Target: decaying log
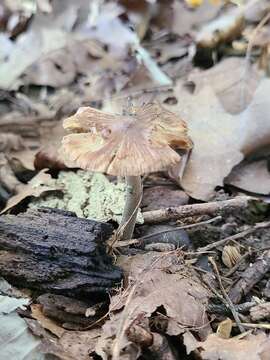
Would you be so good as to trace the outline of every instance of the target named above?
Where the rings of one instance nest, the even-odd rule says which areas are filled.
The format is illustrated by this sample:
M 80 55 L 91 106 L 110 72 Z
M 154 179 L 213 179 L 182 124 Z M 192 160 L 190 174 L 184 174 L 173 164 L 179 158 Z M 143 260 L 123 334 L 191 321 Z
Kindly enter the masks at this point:
M 30 210 L 23 214 L 0 216 L 0 275 L 15 286 L 34 289 L 41 293 L 47 292 L 79 298 L 91 299 L 94 294 L 101 294 L 105 292 L 121 280 L 121 271 L 112 264 L 112 259 L 107 255 L 104 242 L 112 233 L 112 226 L 108 224 L 75 217 L 75 213 L 59 210 L 45 208 L 36 210 Z

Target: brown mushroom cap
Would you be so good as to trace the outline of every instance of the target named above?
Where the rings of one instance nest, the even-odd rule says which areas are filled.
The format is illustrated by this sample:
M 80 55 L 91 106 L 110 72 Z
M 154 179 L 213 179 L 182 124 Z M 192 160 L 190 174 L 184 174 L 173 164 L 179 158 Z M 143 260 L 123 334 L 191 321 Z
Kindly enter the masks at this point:
M 170 166 L 175 164 L 180 160 L 180 156 L 170 147 L 185 149 L 192 147 L 192 143 L 187 134 L 187 126 L 178 116 L 163 108 L 158 104 L 148 104 L 139 108 L 135 108 L 133 114 L 129 115 L 114 115 L 108 114 L 90 107 L 85 107 L 79 108 L 75 115 L 70 117 L 64 121 L 63 125 L 65 129 L 76 133 L 65 136 L 62 141 L 62 146 L 61 150 L 68 160 L 72 161 L 75 165 L 83 169 L 92 171 L 105 173 L 118 176 L 138 176 L 146 173 L 164 170 Z

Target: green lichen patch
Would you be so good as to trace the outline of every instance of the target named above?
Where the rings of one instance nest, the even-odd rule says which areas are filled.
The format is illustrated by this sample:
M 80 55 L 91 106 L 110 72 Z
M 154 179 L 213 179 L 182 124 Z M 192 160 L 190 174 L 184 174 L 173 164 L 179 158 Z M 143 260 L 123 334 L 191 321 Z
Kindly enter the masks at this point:
M 126 187 L 124 183 L 115 184 L 109 181 L 103 174 L 93 173 L 81 170 L 77 172 L 60 172 L 58 178 L 54 182 L 53 186 L 61 187 L 63 190 L 63 194 L 49 194 L 42 198 L 35 199 L 31 202 L 30 207 L 38 207 L 43 206 L 57 208 L 75 212 L 77 216 L 102 221 L 106 221 L 113 220 L 119 223 L 121 219 L 125 201 L 125 193 Z M 137 223 L 143 223 L 143 218 L 141 212 L 139 211 L 137 219 Z

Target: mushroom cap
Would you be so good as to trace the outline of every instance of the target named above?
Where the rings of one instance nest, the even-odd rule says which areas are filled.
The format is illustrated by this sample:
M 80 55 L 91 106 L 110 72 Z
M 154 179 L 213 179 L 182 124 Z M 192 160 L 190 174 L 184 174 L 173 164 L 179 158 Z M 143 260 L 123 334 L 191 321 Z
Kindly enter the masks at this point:
M 116 115 L 108 114 L 90 107 L 83 107 L 79 108 L 76 114 L 64 120 L 63 125 L 66 130 L 74 133 L 68 135 L 63 138 L 61 151 L 68 160 L 72 162 L 75 166 L 87 170 L 119 176 L 138 176 L 147 173 L 165 170 L 170 166 L 179 162 L 180 156 L 170 146 L 180 149 L 187 149 L 192 147 L 192 142 L 187 134 L 187 126 L 178 116 L 156 104 L 146 104 L 139 108 L 135 108 L 131 115 Z

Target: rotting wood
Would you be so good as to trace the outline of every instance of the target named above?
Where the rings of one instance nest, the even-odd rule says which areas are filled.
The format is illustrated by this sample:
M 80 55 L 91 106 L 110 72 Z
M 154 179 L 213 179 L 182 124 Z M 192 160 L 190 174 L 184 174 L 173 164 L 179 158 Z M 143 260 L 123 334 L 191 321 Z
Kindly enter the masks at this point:
M 262 256 L 258 258 L 256 262 L 249 266 L 241 275 L 240 279 L 236 283 L 230 290 L 228 294 L 231 300 L 235 303 L 239 303 L 244 295 L 247 295 L 254 286 L 256 284 L 261 280 L 270 269 L 270 250 L 267 250 Z
M 247 208 L 249 201 L 253 198 L 245 196 L 240 196 L 233 199 L 228 200 L 205 203 L 196 204 L 179 206 L 180 207 L 172 207 L 159 210 L 149 211 L 143 213 L 144 221 L 146 223 L 158 223 L 172 220 L 176 220 L 181 218 L 200 215 L 218 215 L 222 213 L 226 213 L 241 209 Z
M 107 255 L 104 242 L 112 233 L 112 226 L 108 224 L 75 217 L 75 213 L 53 209 L 43 208 L 36 210 L 30 210 L 23 214 L 0 216 L 0 275 L 15 286 L 33 289 L 43 293 L 48 292 L 90 300 L 94 298 L 96 294 L 103 294 L 121 280 L 121 271 L 112 264 L 112 258 Z
M 37 298 L 38 303 L 42 305 L 42 313 L 46 316 L 61 323 L 62 327 L 69 329 L 73 329 L 76 325 L 82 328 L 89 326 L 102 317 L 106 311 L 106 303 L 104 302 L 96 304 L 90 307 L 88 303 L 60 295 L 52 294 L 43 294 Z

